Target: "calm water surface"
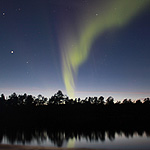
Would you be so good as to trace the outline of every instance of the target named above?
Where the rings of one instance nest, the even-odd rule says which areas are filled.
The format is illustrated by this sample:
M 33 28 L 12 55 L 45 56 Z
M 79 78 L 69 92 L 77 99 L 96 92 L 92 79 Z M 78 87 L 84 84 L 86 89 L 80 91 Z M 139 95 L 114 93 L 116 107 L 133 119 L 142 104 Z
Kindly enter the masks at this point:
M 89 131 L 77 132 L 79 131 L 73 132 L 67 131 L 37 130 L 12 130 L 9 129 L 0 131 L 0 140 L 1 144 L 8 144 L 31 145 L 59 147 L 66 147 L 87 148 L 93 148 L 97 149 L 102 148 L 120 149 L 118 148 L 131 149 L 150 149 L 150 132 L 141 130 L 139 131 L 122 131 L 120 130 L 116 131 L 112 130 L 106 131 L 108 130 L 96 131 Z

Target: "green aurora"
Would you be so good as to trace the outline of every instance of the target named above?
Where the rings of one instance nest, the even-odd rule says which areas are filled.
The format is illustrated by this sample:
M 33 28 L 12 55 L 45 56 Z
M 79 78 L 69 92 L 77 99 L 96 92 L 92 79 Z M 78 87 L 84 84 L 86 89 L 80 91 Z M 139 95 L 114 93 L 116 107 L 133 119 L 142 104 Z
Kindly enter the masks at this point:
M 146 6 L 149 6 L 150 2 L 149 0 L 114 0 L 112 1 L 108 1 L 104 4 L 101 4 L 101 1 L 95 1 L 94 5 L 90 5 L 89 9 L 87 10 L 83 10 L 79 11 L 78 17 L 77 17 L 73 26 L 71 22 L 69 28 L 67 26 L 62 37 L 61 38 L 60 46 L 62 54 L 62 66 L 63 78 L 65 85 L 67 93 L 71 98 L 75 98 L 75 81 L 79 68 L 87 59 L 90 53 L 92 44 L 93 44 L 96 38 L 100 36 L 105 32 L 109 30 L 118 29 L 125 27 L 132 19 L 142 12 Z M 104 9 L 105 13 L 102 13 L 102 9 Z

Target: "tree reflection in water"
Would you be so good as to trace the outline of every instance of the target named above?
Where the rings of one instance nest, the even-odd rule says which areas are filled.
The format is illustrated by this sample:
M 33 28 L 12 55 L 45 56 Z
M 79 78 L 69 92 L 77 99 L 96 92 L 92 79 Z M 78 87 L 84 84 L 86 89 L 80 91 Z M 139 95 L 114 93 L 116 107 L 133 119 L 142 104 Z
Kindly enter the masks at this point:
M 120 129 L 116 130 L 109 129 L 97 130 L 83 131 L 77 130 L 78 131 L 62 130 L 63 131 L 59 130 L 41 129 L 11 129 L 7 128 L 0 131 L 0 143 L 2 143 L 4 138 L 7 139 L 8 143 L 11 144 L 19 143 L 20 144 L 31 144 L 32 146 L 32 142 L 35 141 L 39 144 L 41 144 L 47 141 L 47 140 L 52 143 L 56 146 L 59 147 L 63 146 L 63 143 L 67 143 L 70 139 L 73 139 L 81 141 L 81 139 L 85 139 L 88 142 L 105 141 L 106 137 L 107 138 L 111 141 L 115 140 L 115 136 L 125 136 L 126 138 L 133 137 L 135 136 L 133 135 L 143 136 L 145 132 L 146 137 L 150 137 L 150 129 L 142 130 L 143 129 L 135 130 Z

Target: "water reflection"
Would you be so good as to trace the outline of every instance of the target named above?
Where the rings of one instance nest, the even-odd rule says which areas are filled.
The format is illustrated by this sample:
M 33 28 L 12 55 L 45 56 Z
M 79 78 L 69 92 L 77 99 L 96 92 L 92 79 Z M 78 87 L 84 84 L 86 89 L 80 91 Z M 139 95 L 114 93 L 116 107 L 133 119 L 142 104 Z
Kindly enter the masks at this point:
M 80 139 L 84 139 L 88 142 L 95 142 L 99 141 L 103 142 L 106 140 L 104 139 L 109 139 L 111 141 L 115 140 L 116 136 L 118 137 L 124 136 L 127 138 L 137 136 L 137 135 L 143 137 L 141 136 L 145 135 L 148 137 L 150 137 L 150 129 L 142 130 L 143 129 L 135 130 L 129 130 L 125 129 L 117 130 L 110 129 L 94 130 L 78 130 L 74 131 L 70 130 L 63 130 L 41 129 L 11 129 L 7 128 L 7 129 L 0 130 L 0 143 L 3 143 L 5 138 L 5 141 L 6 139 L 8 144 L 13 144 L 17 143 L 22 144 L 30 144 L 32 145 L 35 140 L 37 144 L 49 142 L 52 143 L 56 146 L 58 147 L 62 147 L 64 143 L 68 143 L 69 140 L 74 139 L 80 141 L 82 140 Z

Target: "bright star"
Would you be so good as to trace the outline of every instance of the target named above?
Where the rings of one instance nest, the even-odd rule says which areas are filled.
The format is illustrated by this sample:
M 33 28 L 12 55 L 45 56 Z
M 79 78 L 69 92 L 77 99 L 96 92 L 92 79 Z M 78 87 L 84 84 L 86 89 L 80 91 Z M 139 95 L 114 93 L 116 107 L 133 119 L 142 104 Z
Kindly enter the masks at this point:
M 11 50 L 11 54 L 15 53 L 13 52 L 15 51 Z

